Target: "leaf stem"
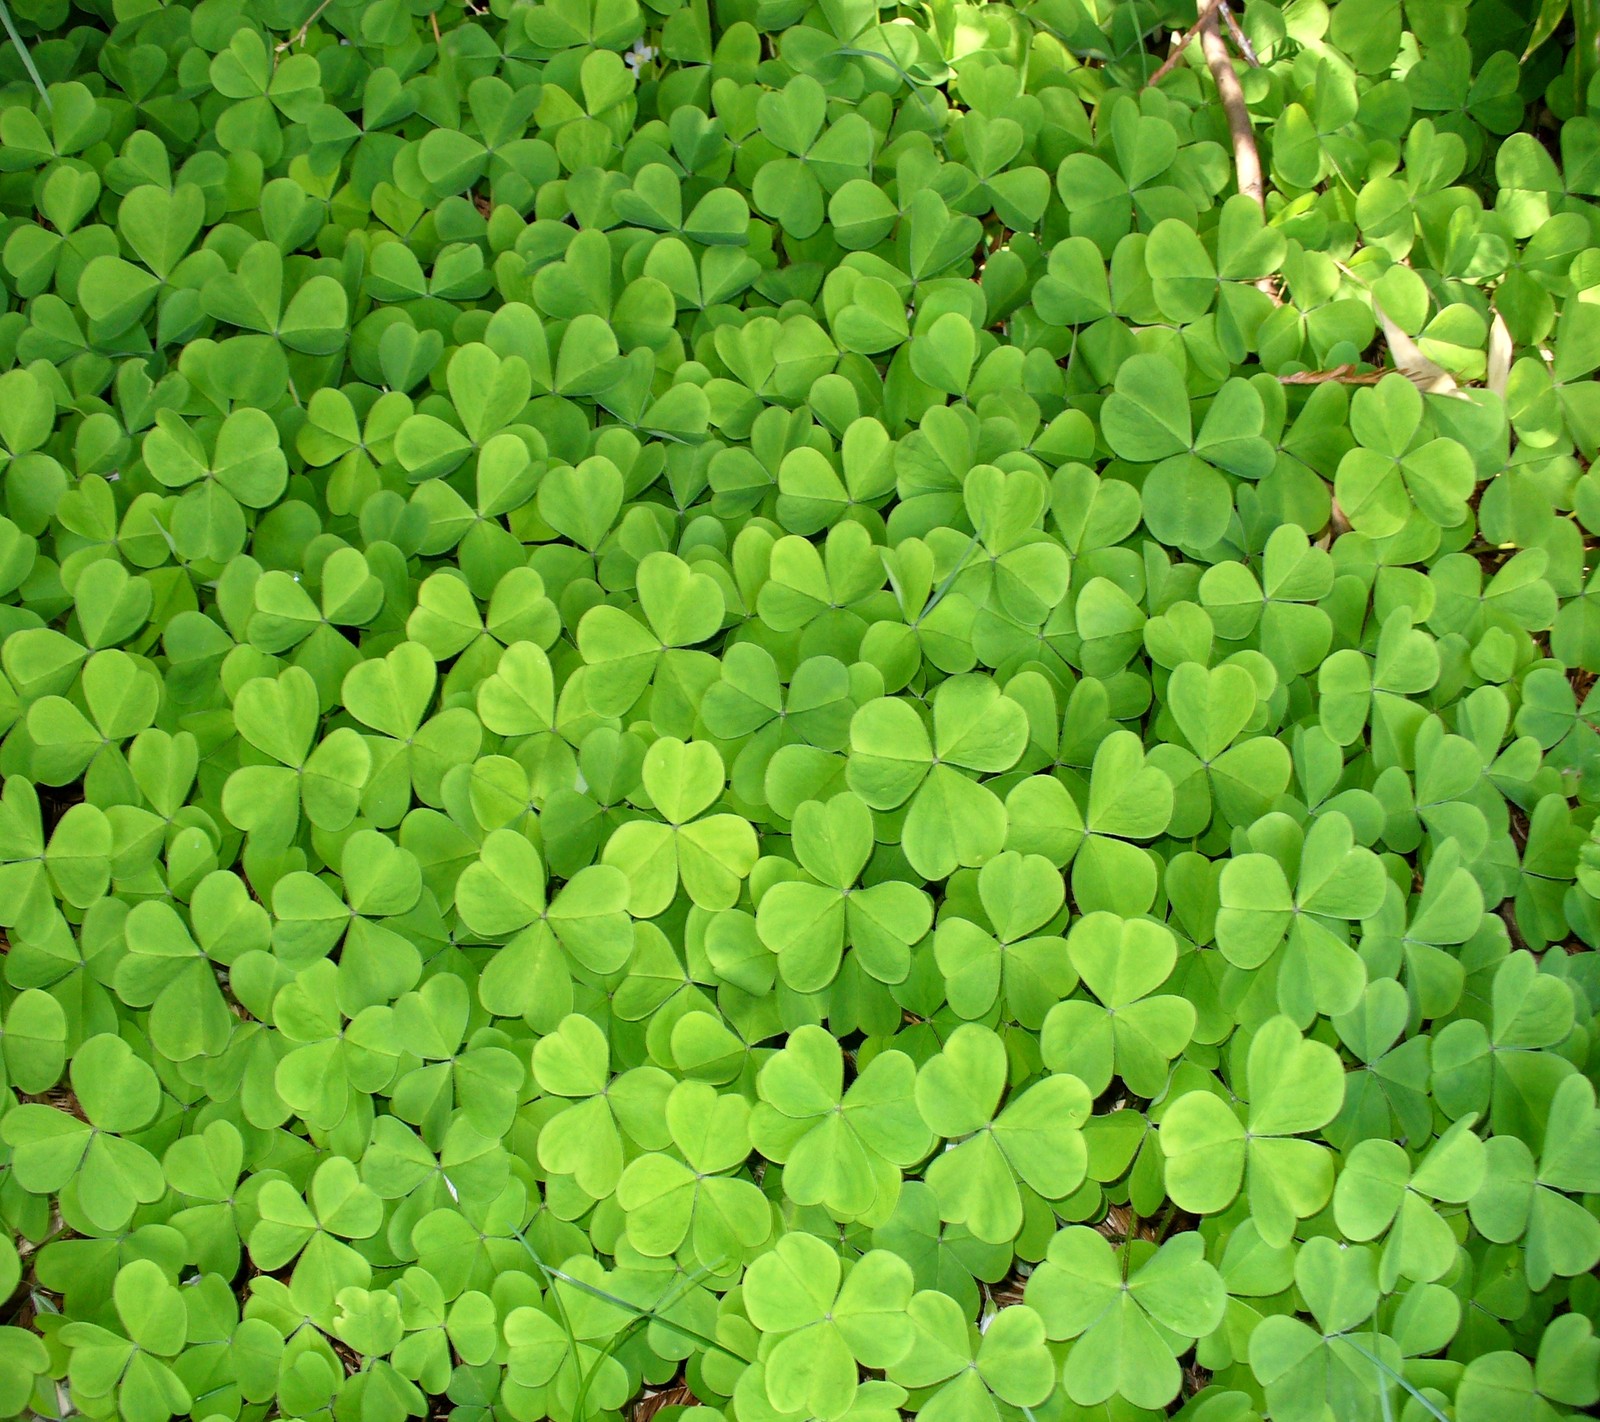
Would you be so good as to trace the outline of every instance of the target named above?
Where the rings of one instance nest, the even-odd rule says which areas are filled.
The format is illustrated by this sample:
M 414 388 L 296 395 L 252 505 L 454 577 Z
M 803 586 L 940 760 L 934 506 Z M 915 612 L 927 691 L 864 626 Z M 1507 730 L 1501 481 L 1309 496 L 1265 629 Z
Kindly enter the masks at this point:
M 1157 1241 L 1164 1241 L 1176 1215 L 1177 1211 L 1176 1201 L 1169 1201 L 1156 1227 Z
M 930 137 L 941 150 L 945 149 L 945 138 L 942 128 L 938 127 L 939 116 L 930 99 L 918 84 L 917 80 L 892 57 L 881 52 L 847 44 L 835 49 L 834 55 L 840 57 L 856 57 L 879 60 L 892 70 L 907 86 L 936 126 Z

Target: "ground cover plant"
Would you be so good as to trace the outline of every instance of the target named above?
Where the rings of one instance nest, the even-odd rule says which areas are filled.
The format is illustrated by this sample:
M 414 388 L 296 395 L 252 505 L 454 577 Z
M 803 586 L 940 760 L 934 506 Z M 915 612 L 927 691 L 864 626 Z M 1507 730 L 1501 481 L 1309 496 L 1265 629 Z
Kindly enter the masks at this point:
M 1543 1422 L 1600 1404 L 1600 1047 L 1600 569 L 1600 210 L 1600 16 L 1591 0 L 1249 0 L 1034 0 L 1018 5 L 858 0 L 7 0 L 0 67 L 0 1417 L 737 1422 L 1132 1422 Z

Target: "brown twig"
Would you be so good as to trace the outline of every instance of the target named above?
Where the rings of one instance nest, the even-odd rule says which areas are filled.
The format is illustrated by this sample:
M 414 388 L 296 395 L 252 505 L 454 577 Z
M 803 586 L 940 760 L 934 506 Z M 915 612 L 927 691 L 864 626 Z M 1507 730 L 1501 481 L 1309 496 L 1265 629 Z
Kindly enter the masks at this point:
M 1200 11 L 1194 24 L 1178 40 L 1168 57 L 1148 80 L 1145 87 L 1155 87 L 1176 67 L 1188 46 L 1202 31 L 1207 22 L 1214 17 L 1216 10 L 1224 4 L 1224 0 L 1202 0 Z
M 334 0 L 323 0 L 302 25 L 296 33 L 276 47 L 276 52 L 281 53 L 289 50 L 296 42 L 303 47 L 311 27 L 330 6 Z
M 1217 7 L 1211 7 L 1199 22 L 1202 49 L 1227 116 L 1233 148 L 1238 191 L 1252 199 L 1265 215 L 1265 192 L 1262 170 L 1252 122 L 1241 85 L 1221 31 L 1221 22 Z M 1270 276 L 1263 276 L 1255 282 L 1256 287 L 1278 304 L 1279 298 L 1276 285 Z
M 1230 35 L 1245 62 L 1252 68 L 1260 68 L 1260 60 L 1232 9 L 1224 4 L 1222 14 L 1228 27 Z
M 1202 48 L 1227 116 L 1233 145 L 1238 191 L 1250 197 L 1265 211 L 1265 201 L 1262 171 L 1252 123 L 1240 83 L 1221 33 L 1221 25 L 1215 7 L 1209 7 L 1198 23 Z

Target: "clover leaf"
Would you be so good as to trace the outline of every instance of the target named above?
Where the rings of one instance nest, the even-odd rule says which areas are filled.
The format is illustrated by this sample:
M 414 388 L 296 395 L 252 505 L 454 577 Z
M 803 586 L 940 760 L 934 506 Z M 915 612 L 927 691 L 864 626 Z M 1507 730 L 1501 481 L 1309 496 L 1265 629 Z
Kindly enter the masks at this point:
M 1194 1235 L 1177 1236 L 1147 1254 L 1135 1268 L 1130 1260 L 1120 1263 L 1109 1242 L 1091 1229 L 1076 1225 L 1055 1233 L 1044 1261 L 1030 1277 L 1024 1298 L 1038 1314 L 1050 1339 L 1074 1339 L 1062 1380 L 1069 1397 L 1081 1406 L 1096 1406 L 1117 1395 L 1140 1407 L 1159 1408 L 1178 1394 L 1181 1379 L 1174 1348 L 1210 1333 L 1222 1320 L 1225 1298 L 1221 1277 L 1205 1259 L 1202 1242 Z
M 1012 1305 L 994 1314 L 980 1334 L 949 1295 L 924 1290 L 914 1295 L 907 1308 L 916 1333 L 909 1354 L 887 1372 L 891 1379 L 917 1389 L 939 1385 L 919 1414 L 932 1417 L 997 1418 L 1001 1415 L 995 1401 L 1015 1407 L 1036 1406 L 1045 1401 L 1054 1389 L 1056 1368 L 1045 1342 L 1045 1327 L 1039 1316 L 1027 1305 Z
M 745 1301 L 752 1323 L 774 1342 L 765 1357 L 767 1399 L 781 1413 L 808 1408 L 824 1420 L 846 1415 L 855 1393 L 857 1365 L 887 1369 L 900 1361 L 912 1346 L 912 1323 L 907 1311 L 913 1288 L 909 1268 L 894 1254 L 874 1250 L 860 1257 L 845 1275 L 838 1255 L 823 1241 L 807 1234 L 790 1234 L 752 1264 L 746 1275 Z
M 642 769 L 643 788 L 665 822 L 634 821 L 621 827 L 607 843 L 604 863 L 621 870 L 629 880 L 629 911 L 638 918 L 652 918 L 669 908 L 680 882 L 691 900 L 704 909 L 731 908 L 757 857 L 757 836 L 749 822 L 732 813 L 704 814 L 722 793 L 725 773 L 715 746 L 708 742 L 685 743 L 665 736 L 647 750 Z
M 154 3 L 0 2 L 0 1296 L 0 1415 L 562 1422 L 651 1415 L 759 1422 L 1113 1418 L 1552 1418 L 1597 1406 L 1595 1013 L 1600 1005 L 1600 473 L 1595 0 L 1298 6 L 875 6 L 854 0 Z
M 864 705 L 852 720 L 849 785 L 873 809 L 894 810 L 910 799 L 903 840 L 908 860 L 928 878 L 942 878 L 961 865 L 976 866 L 999 850 L 1005 835 L 1004 809 L 994 794 L 962 771 L 993 774 L 1010 768 L 1021 754 L 1026 735 L 1025 714 L 990 682 L 978 677 L 946 681 L 933 696 L 933 738 L 909 703 L 885 697 Z
M 1334 1186 L 1334 1165 L 1327 1148 L 1298 1137 L 1323 1127 L 1335 1117 L 1343 1101 L 1344 1085 L 1336 1054 L 1324 1044 L 1303 1038 L 1288 1018 L 1280 1016 L 1268 1020 L 1252 1038 L 1245 1064 L 1243 1088 L 1249 1105 L 1245 1123 L 1222 1097 L 1207 1091 L 1193 1091 L 1174 1100 L 1160 1121 L 1167 1187 L 1180 1207 L 1206 1213 L 1225 1208 L 1244 1183 L 1253 1217 L 1268 1243 L 1286 1243 L 1298 1220 L 1314 1213 L 1326 1203 Z
M 978 897 L 993 933 L 966 917 L 943 918 L 935 936 L 935 954 L 952 1008 L 963 1018 L 981 1019 L 1000 1001 L 1007 1016 L 1030 1028 L 1039 1025 L 1071 984 L 1072 972 L 1062 958 L 1059 938 L 1037 932 L 1056 918 L 1064 903 L 1065 890 L 1059 873 L 1046 857 L 1007 850 L 985 863 L 977 874 Z
M 630 1241 L 644 1254 L 661 1255 L 675 1252 L 693 1232 L 693 1256 L 704 1269 L 725 1268 L 768 1237 L 771 1226 L 769 1205 L 754 1184 L 733 1174 L 750 1153 L 749 1106 L 738 1096 L 722 1096 L 704 1082 L 684 1081 L 675 1086 L 666 1104 L 667 1124 L 681 1159 L 662 1153 L 640 1156 L 629 1164 L 618 1184 L 618 1201 L 627 1214 Z
M 0 1124 L 0 1132 L 12 1150 L 12 1167 L 22 1188 L 43 1194 L 72 1188 L 78 1208 L 100 1229 L 115 1230 L 128 1223 L 138 1205 L 158 1200 L 166 1188 L 159 1163 L 145 1147 L 126 1136 L 147 1126 L 160 1108 L 161 1088 L 155 1073 L 118 1035 L 100 1033 L 85 1040 L 72 1055 L 70 1081 L 82 1112 L 81 1116 L 41 1103 L 24 1104 L 9 1112 Z
M 762 1154 L 784 1165 L 785 1190 L 798 1204 L 823 1205 L 844 1219 L 883 1220 L 892 1212 L 901 1187 L 901 1171 L 922 1159 L 932 1148 L 934 1135 L 919 1112 L 917 1076 L 912 1060 L 897 1050 L 876 1055 L 846 1088 L 843 1081 L 843 1055 L 836 1041 L 819 1027 L 804 1026 L 789 1035 L 787 1045 L 764 1065 L 757 1079 L 759 1101 L 750 1118 L 751 1141 Z
M 756 925 L 763 942 L 777 954 L 779 972 L 787 983 L 802 993 L 825 987 L 837 973 L 846 942 L 850 942 L 856 960 L 871 976 L 887 983 L 901 982 L 909 972 L 911 947 L 924 937 L 932 921 L 932 908 L 924 894 L 894 880 L 861 888 L 856 885 L 872 849 L 872 819 L 864 802 L 848 792 L 825 803 L 811 801 L 801 806 L 792 828 L 796 855 L 814 882 L 796 880 L 774 884 L 760 900 Z
M 1089 1115 L 1090 1097 L 1085 1085 L 1073 1075 L 1050 1075 L 1001 1106 L 1007 1076 L 1004 1046 L 995 1034 L 977 1024 L 962 1024 L 917 1074 L 916 1107 L 929 1128 L 952 1144 L 928 1167 L 927 1180 L 939 1200 L 941 1217 L 967 1226 L 978 1239 L 999 1244 L 1014 1238 L 1024 1222 L 1020 1182 L 1048 1199 L 1059 1199 L 1079 1187 L 1087 1171 L 1087 1151 L 1080 1128 Z
M 1066 946 L 1081 979 L 1101 1004 L 1067 1000 L 1052 1007 L 1043 1024 L 1040 1049 L 1051 1070 L 1076 1075 L 1095 1096 L 1103 1093 L 1114 1075 L 1122 1079 L 1134 1095 L 1151 1098 L 1161 1095 L 1166 1085 L 1170 1062 L 1181 1053 L 1193 1034 L 1197 1014 L 1185 998 L 1152 992 L 1169 978 L 1178 954 L 1173 937 L 1164 927 L 1142 920 L 1119 920 L 1115 915 L 1097 911 L 1078 920 L 1068 937 Z

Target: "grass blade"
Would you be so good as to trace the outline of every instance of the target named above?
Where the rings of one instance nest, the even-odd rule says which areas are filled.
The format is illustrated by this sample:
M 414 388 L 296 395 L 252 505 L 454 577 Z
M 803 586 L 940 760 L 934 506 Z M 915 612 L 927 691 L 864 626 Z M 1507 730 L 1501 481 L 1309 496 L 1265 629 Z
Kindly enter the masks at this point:
M 47 110 L 53 109 L 48 89 L 34 63 L 28 48 L 17 30 L 9 9 L 4 0 L 0 0 L 0 19 L 11 42 L 16 49 L 24 66 L 44 101 Z

